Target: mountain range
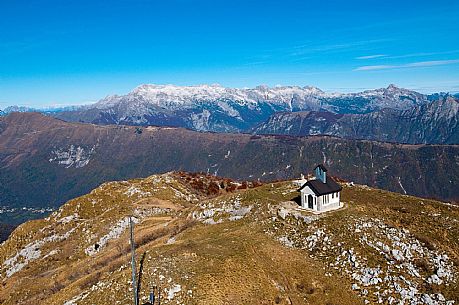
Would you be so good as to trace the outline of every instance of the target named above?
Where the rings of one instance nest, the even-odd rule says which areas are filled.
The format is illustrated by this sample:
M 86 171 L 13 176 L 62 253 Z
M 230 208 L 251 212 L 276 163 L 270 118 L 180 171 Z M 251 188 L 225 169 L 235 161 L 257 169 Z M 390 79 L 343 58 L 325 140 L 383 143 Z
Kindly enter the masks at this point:
M 285 134 L 298 136 L 311 135 L 331 135 L 339 137 L 357 139 L 365 139 L 391 142 L 416 144 L 420 143 L 439 144 L 459 144 L 459 99 L 447 95 L 431 102 L 417 105 L 405 110 L 401 110 L 386 108 L 366 114 L 339 114 L 327 112 L 279 112 L 272 115 L 269 119 L 252 130 L 253 133 L 262 134 Z
M 341 178 L 401 193 L 457 201 L 459 197 L 459 145 L 406 145 L 338 138 L 327 136 L 297 137 L 281 135 L 262 135 L 198 132 L 181 128 L 102 125 L 70 123 L 37 113 L 13 113 L 0 119 L 0 205 L 8 207 L 30 207 L 34 208 L 57 207 L 65 201 L 85 193 L 106 181 L 127 179 L 176 170 L 207 173 L 243 180 L 255 180 L 268 181 L 298 177 L 302 174 L 307 174 L 316 163 L 323 163 Z
M 454 186 L 458 179 L 457 161 L 458 127 L 458 96 L 442 93 L 426 95 L 391 85 L 386 88 L 346 94 L 324 92 L 314 87 L 279 86 L 275 87 L 260 86 L 250 89 L 227 88 L 217 85 L 207 85 L 183 87 L 170 85 L 143 85 L 124 96 L 109 96 L 92 105 L 40 109 L 12 106 L 0 111 L 0 222 L 3 232 L 9 232 L 12 226 L 44 215 L 67 200 L 80 195 L 108 180 L 133 178 L 174 170 L 201 171 L 239 179 L 268 181 L 298 177 L 317 162 L 323 162 L 332 167 L 341 178 L 408 194 L 457 201 L 459 196 Z M 411 169 L 406 171 L 396 167 L 397 161 Z M 444 146 L 423 144 L 449 144 Z M 45 117 L 31 112 L 41 112 Z M 411 146 L 396 143 L 417 144 Z M 211 132 L 224 132 L 218 135 Z
M 459 144 L 457 135 L 458 107 L 458 97 L 444 93 L 439 93 L 428 95 L 390 85 L 386 88 L 365 91 L 358 93 L 327 93 L 315 87 L 281 86 L 274 87 L 260 86 L 250 89 L 227 88 L 217 85 L 183 86 L 165 85 L 142 85 L 125 95 L 109 96 L 92 105 L 40 109 L 13 106 L 5 109 L 3 115 L 13 112 L 27 112 L 38 111 L 69 122 L 83 122 L 104 125 L 121 125 L 182 127 L 198 131 L 227 132 L 238 132 L 262 134 L 317 135 L 330 135 L 347 138 L 372 140 L 412 144 Z
M 56 106 L 41 108 L 36 108 L 32 107 L 22 106 L 12 105 L 14 106 L 9 106 L 2 110 L 0 108 L 0 116 L 4 116 L 14 112 L 22 112 L 20 113 L 29 112 L 39 112 L 45 114 L 51 114 L 66 111 L 75 111 L 79 109 L 84 106 L 77 105 L 69 106 Z
M 261 86 L 251 89 L 242 89 L 228 88 L 217 85 L 207 85 L 183 87 L 171 85 L 141 85 L 128 94 L 120 96 L 116 95 L 107 97 L 94 104 L 86 106 L 76 111 L 66 111 L 57 113 L 56 117 L 69 121 L 76 121 L 100 124 L 139 125 L 150 125 L 183 127 L 200 131 L 231 132 L 241 132 L 249 130 L 276 112 L 283 111 L 293 112 L 298 111 L 325 111 L 335 113 L 367 113 L 386 108 L 402 110 L 429 102 L 429 96 L 391 85 L 386 88 L 346 94 L 336 93 L 326 93 L 315 87 L 280 86 L 274 87 Z

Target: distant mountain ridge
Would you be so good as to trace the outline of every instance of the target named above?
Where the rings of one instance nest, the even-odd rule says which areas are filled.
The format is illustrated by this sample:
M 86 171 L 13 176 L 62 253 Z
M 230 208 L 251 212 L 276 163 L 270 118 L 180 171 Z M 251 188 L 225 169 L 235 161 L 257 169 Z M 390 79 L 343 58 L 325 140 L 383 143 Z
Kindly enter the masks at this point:
M 457 119 L 457 98 L 447 93 L 439 93 L 428 95 L 390 85 L 386 88 L 365 91 L 357 93 L 327 93 L 315 87 L 283 86 L 270 87 L 264 86 L 243 89 L 229 88 L 218 85 L 183 86 L 167 85 L 141 85 L 125 95 L 108 96 L 95 104 L 57 108 L 38 109 L 14 106 L 6 108 L 0 115 L 5 115 L 12 112 L 40 112 L 70 122 L 83 122 L 101 125 L 120 125 L 181 127 L 198 131 L 301 135 L 331 135 L 339 137 L 416 144 L 428 143 L 433 144 L 458 144 Z
M 459 160 L 459 145 L 403 145 L 337 138 L 326 136 L 307 137 L 273 136 L 242 134 L 196 132 L 180 128 L 121 126 L 100 126 L 91 124 L 69 123 L 36 113 L 13 113 L 0 119 L 0 205 L 12 207 L 55 207 L 69 199 L 84 194 L 101 183 L 110 180 L 121 180 L 176 170 L 208 173 L 243 180 L 270 180 L 294 178 L 308 172 L 316 163 L 324 163 L 336 176 L 385 189 L 410 194 L 459 201 L 459 169 L 456 164 Z
M 47 114 L 51 114 L 64 111 L 75 111 L 85 107 L 80 105 L 62 106 L 39 108 L 30 107 L 13 105 L 14 106 L 9 106 L 2 110 L 0 108 L 0 116 L 4 116 L 14 112 L 18 112 L 22 113 L 29 112 L 37 112 Z
M 429 96 L 391 85 L 386 88 L 365 91 L 358 93 L 327 93 L 315 87 L 281 86 L 274 87 L 260 86 L 249 89 L 226 88 L 219 85 L 182 86 L 166 85 L 141 85 L 129 93 L 121 96 L 116 95 L 107 97 L 94 104 L 86 106 L 76 111 L 67 111 L 56 113 L 55 117 L 68 121 L 85 122 L 99 124 L 138 125 L 149 125 L 183 127 L 200 131 L 229 132 L 243 132 L 249 130 L 263 121 L 276 112 L 283 111 L 293 112 L 298 111 L 327 111 L 335 113 L 367 113 L 386 108 L 402 110 L 429 102 Z
M 415 106 L 407 110 L 386 109 L 364 114 L 336 114 L 328 112 L 288 112 L 276 113 L 252 131 L 257 134 L 282 134 L 298 136 L 317 135 L 329 135 L 354 139 L 363 139 L 401 143 L 418 144 L 455 144 L 459 143 L 459 99 L 448 96 L 433 102 Z

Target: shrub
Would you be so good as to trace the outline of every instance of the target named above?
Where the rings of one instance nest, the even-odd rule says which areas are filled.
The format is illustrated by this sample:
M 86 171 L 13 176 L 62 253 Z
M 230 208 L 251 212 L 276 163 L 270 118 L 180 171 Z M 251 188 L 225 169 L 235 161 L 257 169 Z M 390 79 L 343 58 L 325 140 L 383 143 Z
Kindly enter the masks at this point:
M 80 282 L 79 286 L 81 290 L 84 290 L 91 287 L 99 282 L 101 276 L 101 272 L 97 272 L 97 273 L 89 275 Z
M 434 243 L 431 238 L 425 235 L 418 233 L 414 233 L 415 237 L 421 242 L 430 250 L 435 250 L 436 248 L 435 244 Z

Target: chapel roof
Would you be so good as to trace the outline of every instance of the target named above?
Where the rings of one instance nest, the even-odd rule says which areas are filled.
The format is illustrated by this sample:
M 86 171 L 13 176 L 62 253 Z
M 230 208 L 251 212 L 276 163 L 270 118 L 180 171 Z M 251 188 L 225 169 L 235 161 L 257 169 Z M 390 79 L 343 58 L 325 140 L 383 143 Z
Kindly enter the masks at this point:
M 299 190 L 300 191 L 308 185 L 311 189 L 316 195 L 316 196 L 320 196 L 332 193 L 341 191 L 342 187 L 330 177 L 327 177 L 326 182 L 327 183 L 323 183 L 320 179 L 311 180 L 307 181 Z

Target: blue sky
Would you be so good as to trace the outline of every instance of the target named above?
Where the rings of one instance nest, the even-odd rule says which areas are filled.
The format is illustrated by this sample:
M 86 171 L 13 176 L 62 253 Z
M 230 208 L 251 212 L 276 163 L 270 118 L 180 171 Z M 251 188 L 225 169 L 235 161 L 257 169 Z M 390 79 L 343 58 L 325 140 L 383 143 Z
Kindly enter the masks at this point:
M 423 92 L 448 91 L 459 91 L 459 0 L 416 1 L 352 1 L 265 1 L 174 0 L 162 1 L 130 0 L 93 1 L 79 0 L 15 0 L 0 2 L 0 109 L 12 104 L 39 106 L 86 103 L 95 101 L 109 94 L 123 94 L 143 83 L 190 85 L 206 83 L 215 83 L 235 87 L 251 87 L 259 84 L 276 85 L 314 85 L 324 90 L 346 92 L 386 86 L 391 83 Z

